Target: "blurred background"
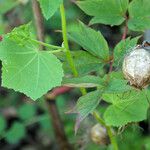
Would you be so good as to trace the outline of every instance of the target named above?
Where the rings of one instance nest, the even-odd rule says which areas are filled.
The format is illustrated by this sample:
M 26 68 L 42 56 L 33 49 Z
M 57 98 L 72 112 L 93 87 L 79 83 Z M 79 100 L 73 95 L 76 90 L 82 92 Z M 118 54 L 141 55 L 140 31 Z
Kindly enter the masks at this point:
M 51 115 L 49 115 L 50 113 L 44 98 L 42 98 L 34 102 L 28 98 L 24 95 L 8 89 L 0 87 L 0 150 L 59 150 L 59 144 L 56 137 Z M 79 89 L 73 89 L 65 94 L 58 95 L 55 100 L 59 113 L 66 136 L 68 141 L 72 146 L 76 150 L 102 150 L 111 149 L 109 146 L 96 144 L 92 141 L 90 135 L 91 127 L 96 124 L 95 120 L 90 116 L 82 122 L 77 134 L 76 136 L 74 132 L 74 127 L 76 115 L 64 113 L 73 108 L 80 94 Z M 31 0 L 0 0 L 0 35 L 10 32 L 13 28 L 26 23 L 32 21 L 33 26 L 33 30 L 36 31 L 34 15 L 33 14 L 33 8 Z M 129 150 L 133 149 L 138 150 L 150 150 L 150 116 L 149 119 L 138 124 L 134 124 L 122 128 L 117 130 L 117 137 L 119 146 L 121 150 Z M 45 35 L 45 42 L 56 45 L 62 45 L 61 26 L 61 21 L 59 9 L 52 18 L 48 20 L 49 21 L 44 20 Z M 73 0 L 65 0 L 65 4 L 68 30 L 75 30 L 75 24 L 79 19 L 87 25 L 91 18 L 83 13 L 79 8 L 75 5 Z M 124 25 L 111 27 L 110 26 L 98 24 L 91 26 L 95 29 L 101 31 L 101 32 L 108 42 L 110 47 L 113 48 L 120 41 L 122 34 Z M 77 50 L 81 48 L 78 45 L 73 43 L 69 43 L 72 50 Z M 133 37 L 138 35 L 141 33 L 134 32 L 130 32 L 129 35 Z M 145 38 L 149 40 L 149 31 L 146 31 Z M 102 114 L 105 109 L 105 103 L 103 109 L 98 107 Z M 141 42 L 143 39 L 141 37 Z

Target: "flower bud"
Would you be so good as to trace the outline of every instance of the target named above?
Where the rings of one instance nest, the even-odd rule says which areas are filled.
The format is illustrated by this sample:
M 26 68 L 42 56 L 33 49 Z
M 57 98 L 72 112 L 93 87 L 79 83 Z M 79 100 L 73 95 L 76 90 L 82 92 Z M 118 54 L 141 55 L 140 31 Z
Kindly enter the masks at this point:
M 101 124 L 98 124 L 94 125 L 91 129 L 91 138 L 93 142 L 97 144 L 104 145 L 109 144 L 109 139 L 107 133 L 106 128 L 100 125 Z
M 125 57 L 123 63 L 123 71 L 125 78 L 129 81 L 130 85 L 132 85 L 139 89 L 141 89 L 147 87 L 150 83 L 150 52 L 143 47 L 141 46 L 135 48 L 126 56 Z

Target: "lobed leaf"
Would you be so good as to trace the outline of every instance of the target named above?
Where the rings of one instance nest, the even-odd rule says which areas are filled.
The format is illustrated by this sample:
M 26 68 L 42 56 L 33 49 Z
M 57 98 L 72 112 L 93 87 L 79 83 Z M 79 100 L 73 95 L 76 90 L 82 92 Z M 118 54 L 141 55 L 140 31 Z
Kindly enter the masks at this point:
M 40 51 L 38 50 L 38 46 L 36 45 L 31 44 L 30 42 L 25 45 L 21 45 L 15 42 L 14 40 L 12 41 L 9 36 L 6 35 L 0 43 L 0 61 L 1 59 L 3 63 L 2 74 L 2 86 L 9 88 L 11 88 L 17 91 L 19 91 L 25 94 L 35 100 L 39 98 L 49 90 L 53 88 L 53 87 L 60 86 L 62 81 L 63 73 L 62 65 L 60 61 L 54 55 L 49 53 L 45 51 Z
M 90 24 L 101 23 L 111 25 L 120 25 L 125 19 L 125 14 L 127 10 L 129 1 L 127 0 L 94 0 L 85 0 L 81 1 L 77 1 L 77 5 L 87 14 L 94 17 L 92 19 L 90 22 Z
M 128 123 L 133 122 L 138 122 L 143 120 L 147 118 L 147 110 L 149 106 L 147 100 L 146 96 L 143 91 L 130 91 L 132 92 L 128 92 L 121 94 L 103 94 L 102 98 L 108 100 L 106 101 L 111 103 L 111 104 L 106 110 L 104 114 L 104 118 L 107 125 L 114 126 L 122 126 Z

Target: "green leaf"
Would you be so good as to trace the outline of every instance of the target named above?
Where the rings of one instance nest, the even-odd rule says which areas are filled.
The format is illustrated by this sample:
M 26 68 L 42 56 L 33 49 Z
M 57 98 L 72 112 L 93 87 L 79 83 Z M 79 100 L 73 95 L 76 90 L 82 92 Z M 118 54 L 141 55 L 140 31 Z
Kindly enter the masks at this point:
M 47 20 L 51 18 L 58 9 L 60 5 L 63 1 L 64 0 L 38 0 L 40 4 L 40 6 L 42 10 L 42 12 L 44 16 Z
M 32 118 L 36 113 L 36 109 L 34 105 L 30 104 L 26 104 L 22 105 L 18 110 L 18 112 L 19 118 L 20 118 L 24 120 L 28 120 Z
M 113 71 L 112 73 L 111 71 L 110 78 L 111 80 L 116 79 L 124 79 L 124 76 L 122 71 L 116 71 L 118 72 Z M 107 75 L 106 76 L 107 78 Z
M 25 127 L 23 126 L 24 125 L 18 122 L 15 122 L 12 126 L 8 131 L 6 134 L 6 139 L 8 142 L 14 144 L 12 143 L 16 143 L 20 140 L 25 136 Z
M 111 25 L 120 25 L 125 19 L 125 17 L 124 17 L 127 10 L 129 1 L 127 0 L 84 0 L 82 1 L 78 1 L 77 4 L 85 13 L 91 16 L 94 16 L 90 22 L 90 24 L 101 23 Z
M 148 0 L 134 0 L 130 3 L 129 8 L 129 19 L 130 17 L 128 24 L 129 28 L 134 31 L 145 31 L 145 30 L 150 28 L 150 1 Z
M 79 99 L 76 106 L 76 110 L 78 113 L 76 125 L 75 130 L 77 131 L 78 128 L 81 121 L 85 118 L 91 113 L 94 111 L 94 110 L 98 105 L 101 99 L 102 92 L 98 90 L 91 92 L 79 98 Z
M 130 91 L 132 92 L 128 92 L 121 94 L 103 94 L 102 98 L 108 102 L 112 103 L 111 104 L 106 110 L 104 114 L 104 118 L 107 125 L 114 126 L 122 126 L 130 122 L 138 122 L 143 120 L 146 119 L 147 115 L 147 110 L 149 106 L 147 100 L 146 95 L 143 93 L 145 92 L 137 91 Z
M 78 51 L 71 52 L 71 54 L 72 54 L 75 65 L 76 68 L 80 76 L 81 75 L 85 75 L 92 72 L 100 70 L 103 68 L 103 64 L 101 63 L 99 58 L 96 57 L 85 51 L 81 51 L 82 50 Z M 67 73 L 71 73 L 71 70 L 66 59 L 63 58 L 66 58 L 66 54 L 65 56 L 63 52 L 64 57 L 62 58 L 59 57 L 61 56 L 55 55 L 59 58 L 64 61 L 63 66 L 64 71 Z
M 3 62 L 2 75 L 2 84 L 4 87 L 11 88 L 17 91 L 23 92 L 24 93 L 28 96 L 35 100 L 40 97 L 53 87 L 60 86 L 62 81 L 63 73 L 61 62 L 52 54 L 43 51 L 39 51 L 37 46 L 33 45 L 20 45 L 17 43 L 11 40 L 6 36 L 0 44 L 0 58 Z
M 96 56 L 101 59 L 102 63 L 103 61 L 107 61 L 109 58 L 109 50 L 108 45 L 106 41 L 101 33 L 96 31 L 91 28 L 88 27 L 81 22 L 78 25 L 78 29 L 77 31 L 73 31 L 69 32 L 69 35 L 70 39 L 77 43 L 90 53 L 95 56 Z
M 75 87 L 97 87 L 103 84 L 103 80 L 101 79 L 100 78 L 100 77 L 93 76 L 91 75 L 87 75 L 87 76 L 72 78 L 64 78 L 62 82 L 62 83 L 64 86 Z
M 0 135 L 1 133 L 6 127 L 6 121 L 3 116 L 0 116 Z
M 19 1 L 17 0 L 0 0 L 0 14 L 4 14 L 11 10 L 12 9 L 19 4 Z
M 111 79 L 109 83 L 107 88 L 105 89 L 105 93 L 121 93 L 129 91 L 133 90 L 132 89 L 132 87 L 126 84 L 129 82 L 127 80 L 119 79 Z
M 137 41 L 138 41 L 140 37 L 136 37 L 132 39 L 128 38 L 124 40 L 121 40 L 116 46 L 114 50 L 114 64 L 115 66 L 119 66 L 120 65 L 122 60 L 124 59 L 122 58 L 126 56 L 125 55 L 129 52 L 137 45 Z
M 131 91 L 133 89 L 130 85 L 126 84 L 129 82 L 128 81 L 124 79 L 124 76 L 122 71 L 113 72 L 115 71 L 111 72 L 109 82 L 105 88 L 104 93 L 123 93 L 129 91 Z M 106 81 L 108 77 L 106 74 L 103 79 L 103 81 Z

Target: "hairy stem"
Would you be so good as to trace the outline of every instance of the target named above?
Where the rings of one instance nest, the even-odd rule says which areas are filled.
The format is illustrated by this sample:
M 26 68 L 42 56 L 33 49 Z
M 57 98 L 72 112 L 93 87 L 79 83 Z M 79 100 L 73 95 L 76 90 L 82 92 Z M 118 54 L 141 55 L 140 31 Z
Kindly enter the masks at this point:
M 70 67 L 73 73 L 74 77 L 77 77 L 78 75 L 78 73 L 73 60 L 71 53 L 69 49 L 69 47 L 67 35 L 67 29 L 66 22 L 65 9 L 63 4 L 61 4 L 60 7 L 61 20 L 62 24 L 62 34 L 63 36 L 64 46 L 66 50 L 66 57 Z M 80 88 L 82 94 L 85 95 L 86 93 L 86 89 L 84 88 Z
M 74 76 L 77 77 L 78 75 L 78 73 L 75 67 L 75 64 L 74 64 L 72 56 L 70 51 L 69 48 L 68 40 L 67 35 L 66 20 L 65 11 L 64 6 L 62 3 L 60 6 L 61 19 L 62 23 L 62 32 L 64 44 L 64 46 L 66 50 L 66 55 L 67 59 L 72 71 Z

